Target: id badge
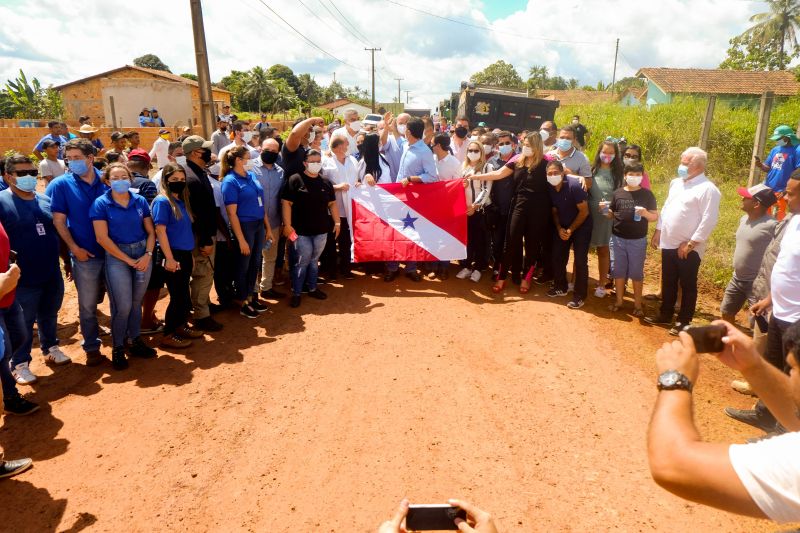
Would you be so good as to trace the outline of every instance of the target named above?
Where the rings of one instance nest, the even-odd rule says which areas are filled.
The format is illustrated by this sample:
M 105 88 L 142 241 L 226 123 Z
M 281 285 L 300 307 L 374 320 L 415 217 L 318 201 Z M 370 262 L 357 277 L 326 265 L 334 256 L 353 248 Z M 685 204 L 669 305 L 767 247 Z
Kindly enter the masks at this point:
M 37 223 L 36 226 L 36 230 L 39 236 L 42 236 L 46 235 L 46 231 L 44 225 L 41 223 Z
M 259 196 L 258 199 L 258 201 L 259 207 L 263 207 L 263 198 Z

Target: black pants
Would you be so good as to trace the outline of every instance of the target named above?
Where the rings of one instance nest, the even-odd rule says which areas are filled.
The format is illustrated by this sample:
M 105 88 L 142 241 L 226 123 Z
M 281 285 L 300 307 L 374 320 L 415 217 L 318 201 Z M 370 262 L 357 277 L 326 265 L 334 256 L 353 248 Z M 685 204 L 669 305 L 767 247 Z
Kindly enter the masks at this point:
M 282 270 L 284 265 L 285 259 L 286 244 L 287 240 L 285 236 L 284 237 L 282 231 L 277 244 L 278 247 L 275 267 L 276 271 Z M 279 229 L 273 228 L 274 232 L 280 231 L 280 227 Z M 275 245 L 273 242 L 273 246 Z
M 460 261 L 461 266 L 475 269 L 480 271 L 485 270 L 488 266 L 488 236 L 484 213 L 481 211 L 477 211 L 472 215 L 467 217 L 468 226 L 467 243 L 467 256 L 466 260 Z
M 790 322 L 784 321 L 771 316 L 768 324 L 767 343 L 765 358 L 768 362 L 780 370 L 788 374 L 789 368 L 786 362 L 786 354 L 783 339 L 784 332 L 793 324 Z
M 588 254 L 591 237 L 591 224 L 584 223 L 566 241 L 561 239 L 559 235 L 554 231 L 552 238 L 552 266 L 554 278 L 554 287 L 566 292 L 568 287 L 566 272 L 571 247 L 574 255 L 574 300 L 585 300 L 588 292 Z
M 218 297 L 219 304 L 225 306 L 229 305 L 233 301 L 234 297 L 233 277 L 234 275 L 234 251 L 228 245 L 227 241 L 218 241 L 215 250 L 214 275 L 214 287 Z
M 539 256 L 539 252 L 542 248 L 542 241 L 551 239 L 551 233 L 549 221 L 552 216 L 550 207 L 538 202 L 515 199 L 509 215 L 503 259 L 499 268 L 499 279 L 506 279 L 507 271 L 510 267 L 513 277 L 518 276 L 534 267 L 534 258 Z M 543 264 L 546 275 L 552 274 L 552 261 L 546 260 Z M 524 242 L 525 259 L 523 265 L 523 244 Z
M 677 249 L 662 249 L 662 276 L 661 280 L 662 302 L 660 313 L 660 317 L 671 319 L 674 313 L 674 307 L 677 300 L 679 283 L 682 291 L 681 307 L 676 321 L 684 325 L 691 323 L 696 308 L 697 296 L 697 281 L 699 268 L 701 260 L 699 254 L 695 251 L 691 251 L 685 259 L 679 259 Z
M 165 281 L 170 296 L 170 300 L 165 313 L 164 335 L 169 335 L 185 325 L 188 319 L 192 306 L 189 283 L 193 267 L 192 252 L 190 251 L 172 249 L 173 259 L 180 264 L 180 269 L 174 272 L 165 271 Z
M 487 225 L 488 234 L 491 242 L 490 249 L 490 259 L 496 270 L 498 269 L 498 265 L 502 262 L 509 215 L 508 211 L 502 212 L 499 209 L 488 212 L 485 218 Z
M 340 217 L 341 226 L 338 239 L 334 237 L 335 233 L 329 233 L 325 248 L 320 260 L 321 264 L 321 270 L 331 277 L 335 277 L 337 271 L 342 274 L 348 274 L 352 271 L 351 254 L 351 240 L 348 221 L 346 217 Z

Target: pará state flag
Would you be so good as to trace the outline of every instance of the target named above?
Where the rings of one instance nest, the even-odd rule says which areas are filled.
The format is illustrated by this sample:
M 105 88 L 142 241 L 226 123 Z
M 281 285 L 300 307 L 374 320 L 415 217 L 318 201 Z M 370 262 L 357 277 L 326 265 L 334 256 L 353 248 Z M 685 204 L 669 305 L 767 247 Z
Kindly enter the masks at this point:
M 386 261 L 440 261 L 466 259 L 467 229 L 466 199 L 462 180 L 448 180 L 426 184 L 409 184 L 406 188 L 399 183 L 352 187 L 349 192 L 352 206 L 353 262 Z

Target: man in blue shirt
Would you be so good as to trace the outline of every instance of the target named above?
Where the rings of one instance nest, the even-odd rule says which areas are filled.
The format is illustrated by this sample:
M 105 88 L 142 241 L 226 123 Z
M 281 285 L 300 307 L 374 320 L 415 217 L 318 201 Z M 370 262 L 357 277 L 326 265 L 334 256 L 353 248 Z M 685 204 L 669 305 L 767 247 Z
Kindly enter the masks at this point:
M 764 184 L 772 189 L 779 199 L 777 208 L 778 212 L 778 220 L 782 220 L 786 210 L 786 201 L 782 198 L 789 178 L 796 167 L 800 165 L 800 143 L 793 129 L 786 125 L 780 125 L 774 131 L 770 139 L 776 142 L 776 146 L 772 149 L 764 162 L 758 156 L 754 157 L 756 166 L 767 174 Z
M 47 363 L 58 365 L 67 364 L 72 360 L 59 349 L 57 334 L 57 316 L 63 300 L 64 286 L 60 270 L 59 253 L 59 239 L 53 224 L 49 198 L 35 191 L 37 180 L 32 162 L 26 155 L 14 155 L 7 162 L 4 177 L 10 188 L 0 193 L 0 221 L 8 234 L 11 248 L 16 251 L 21 274 L 17 287 L 16 302 L 20 306 L 24 320 L 25 339 L 11 354 L 11 367 L 14 378 L 20 384 L 30 384 L 37 380 L 30 370 L 33 323 L 37 321 L 41 349 Z
M 89 211 L 95 200 L 109 189 L 101 182 L 100 173 L 93 166 L 95 150 L 90 141 L 83 139 L 73 139 L 65 147 L 65 160 L 68 165 L 68 172 L 50 183 L 45 192 L 50 197 L 54 225 L 60 237 L 69 249 L 72 260 L 72 270 L 78 295 L 80 329 L 84 339 L 83 348 L 87 355 L 87 366 L 100 365 L 106 358 L 101 354 L 97 316 L 97 306 L 101 297 L 104 271 L 104 249 L 97 243 Z
M 58 159 L 63 159 L 64 155 L 64 146 L 67 140 L 64 136 L 65 130 L 63 132 L 62 129 L 61 122 L 57 121 L 48 121 L 48 127 L 50 132 L 39 140 L 33 150 L 33 152 L 40 161 L 45 158 L 42 152 L 44 149 L 42 145 L 44 141 L 49 140 L 56 141 L 59 145 Z
M 280 147 L 277 141 L 271 137 L 262 142 L 261 166 L 255 166 L 253 170 L 262 186 L 264 193 L 264 205 L 270 226 L 276 234 L 280 234 L 281 220 L 280 192 L 284 182 L 284 171 L 277 163 Z M 261 296 L 266 299 L 281 299 L 286 294 L 273 289 L 273 281 L 278 250 L 278 242 L 268 242 L 262 252 L 262 270 L 260 284 Z
M 413 117 L 408 120 L 405 136 L 407 145 L 400 159 L 398 168 L 397 181 L 405 187 L 417 183 L 432 183 L 438 181 L 438 174 L 435 160 L 432 151 L 422 140 L 424 132 L 424 122 L 419 117 Z M 421 276 L 417 269 L 417 263 L 413 261 L 408 261 L 405 266 L 406 276 L 416 282 L 421 281 Z M 389 282 L 396 278 L 399 267 L 399 262 L 391 261 L 386 264 L 387 269 L 384 275 L 384 281 Z

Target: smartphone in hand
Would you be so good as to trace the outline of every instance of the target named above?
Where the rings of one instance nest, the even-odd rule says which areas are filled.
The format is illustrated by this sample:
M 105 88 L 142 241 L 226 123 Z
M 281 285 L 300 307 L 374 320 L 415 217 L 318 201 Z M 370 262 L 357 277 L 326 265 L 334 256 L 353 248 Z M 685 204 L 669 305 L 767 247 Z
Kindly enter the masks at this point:
M 460 518 L 466 521 L 466 513 L 463 509 L 446 504 L 410 504 L 406 520 L 406 529 L 410 531 L 441 530 L 459 530 L 455 523 L 455 518 Z
M 694 342 L 697 353 L 718 353 L 724 351 L 724 344 L 721 339 L 727 334 L 727 328 L 722 324 L 714 324 L 706 326 L 690 327 L 685 331 L 692 337 Z

